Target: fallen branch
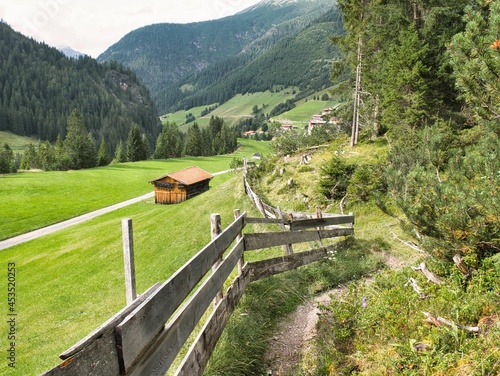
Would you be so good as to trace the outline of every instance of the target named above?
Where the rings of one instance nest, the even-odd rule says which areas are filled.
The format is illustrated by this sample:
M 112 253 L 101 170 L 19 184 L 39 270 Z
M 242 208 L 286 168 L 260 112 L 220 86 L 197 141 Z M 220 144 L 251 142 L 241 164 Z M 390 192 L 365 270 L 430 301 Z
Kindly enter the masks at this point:
M 467 266 L 467 265 L 463 260 L 459 254 L 456 254 L 453 256 L 453 260 L 455 263 L 460 272 L 465 276 L 463 277 L 469 278 L 471 275 L 473 270 Z
M 408 242 L 401 239 L 393 232 L 391 231 L 392 234 L 395 239 L 399 241 L 403 244 L 412 249 L 417 251 L 421 253 L 427 254 L 427 252 L 426 252 L 420 248 L 414 243 L 412 242 Z
M 427 312 L 422 312 L 426 317 L 426 321 L 434 325 L 438 326 L 442 326 L 442 324 L 454 328 L 456 328 L 464 330 L 475 333 L 479 333 L 481 331 L 480 330 L 479 326 L 467 326 L 456 324 L 453 322 L 444 318 L 439 316 L 437 317 L 433 316 L 431 313 Z
M 413 267 L 411 268 L 415 271 L 421 271 L 427 279 L 429 281 L 436 284 L 442 284 L 443 282 L 440 277 L 428 269 L 424 261 L 417 267 Z
M 408 284 L 412 286 L 413 290 L 418 294 L 421 299 L 425 299 L 429 297 L 428 295 L 424 293 L 420 287 L 417 282 L 414 278 L 410 277 L 408 281 Z

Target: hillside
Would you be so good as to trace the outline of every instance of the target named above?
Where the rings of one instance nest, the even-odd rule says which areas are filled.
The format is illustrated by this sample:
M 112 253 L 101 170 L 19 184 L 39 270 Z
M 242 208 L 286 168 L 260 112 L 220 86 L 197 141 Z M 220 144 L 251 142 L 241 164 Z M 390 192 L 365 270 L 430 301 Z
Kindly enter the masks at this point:
M 153 145 L 162 127 L 156 115 L 156 108 L 149 95 L 147 90 L 139 81 L 134 73 L 117 63 L 100 64 L 89 57 L 82 57 L 76 60 L 65 57 L 63 53 L 44 44 L 39 43 L 16 32 L 4 23 L 0 23 L 0 64 L 2 68 L 0 72 L 0 131 L 8 131 L 21 136 L 30 136 L 43 140 L 56 141 L 58 135 L 65 136 L 67 121 L 69 115 L 73 109 L 78 109 L 83 115 L 86 127 L 96 142 L 100 142 L 104 137 L 110 153 L 114 152 L 116 146 L 120 140 L 125 140 L 132 123 L 137 123 Z
M 238 93 L 244 94 L 247 89 L 243 87 L 234 88 L 235 83 L 233 77 L 215 101 L 211 98 L 197 99 L 197 103 L 180 103 L 177 96 L 187 92 L 187 97 L 192 96 L 192 89 L 199 93 L 206 87 L 226 79 L 227 75 L 237 72 L 260 56 L 269 51 L 286 38 L 292 38 L 332 8 L 331 2 L 325 0 L 315 1 L 301 0 L 299 1 L 264 1 L 253 7 L 238 14 L 218 20 L 186 24 L 160 24 L 143 27 L 128 34 L 99 57 L 99 61 L 116 60 L 133 69 L 150 90 L 154 99 L 162 113 L 181 108 L 188 108 L 226 100 Z M 272 84 L 268 81 L 263 91 L 272 88 Z M 326 32 L 336 32 L 327 27 Z M 304 56 L 298 56 L 293 58 L 299 60 Z M 268 69 L 265 65 L 260 69 Z

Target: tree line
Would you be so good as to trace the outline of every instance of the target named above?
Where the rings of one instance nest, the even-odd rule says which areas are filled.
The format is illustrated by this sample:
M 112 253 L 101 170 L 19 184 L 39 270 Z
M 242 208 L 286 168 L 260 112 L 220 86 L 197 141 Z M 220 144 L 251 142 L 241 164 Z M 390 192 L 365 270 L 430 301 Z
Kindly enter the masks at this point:
M 347 33 L 332 40 L 343 49 L 344 57 L 334 64 L 333 79 L 351 72 L 344 86 L 344 98 L 350 98 L 339 116 L 345 120 L 343 128 L 351 128 L 351 146 L 355 146 L 359 138 L 385 137 L 391 145 L 386 164 L 371 173 L 381 174 L 385 194 L 379 201 L 380 208 L 395 216 L 393 204 L 404 213 L 404 228 L 429 254 L 442 261 L 452 261 L 458 254 L 470 268 L 476 268 L 488 257 L 500 251 L 498 243 L 500 205 L 496 195 L 500 181 L 500 115 L 500 86 L 497 81 L 500 76 L 500 3 L 481 0 L 445 0 L 438 3 L 431 0 L 391 0 L 382 2 L 370 0 L 339 0 Z
M 97 149 L 91 133 L 87 131 L 84 119 L 80 112 L 74 109 L 68 118 L 66 136 L 64 141 L 60 135 L 54 145 L 47 141 L 39 143 L 38 148 L 31 143 L 22 155 L 15 155 L 9 145 L 5 144 L 0 153 L 0 173 L 15 173 L 18 169 L 27 170 L 38 169 L 46 171 L 90 168 L 107 165 L 112 162 L 117 163 L 141 161 L 151 158 L 162 159 L 181 157 L 186 155 L 193 156 L 211 156 L 231 153 L 237 149 L 237 142 L 238 132 L 226 126 L 223 119 L 218 117 L 212 117 L 207 128 L 200 128 L 196 122 L 189 128 L 186 135 L 179 131 L 177 124 L 167 122 L 158 136 L 154 152 L 151 153 L 148 140 L 137 124 L 133 123 L 129 131 L 126 144 L 120 141 L 113 154 L 109 154 L 104 138 Z

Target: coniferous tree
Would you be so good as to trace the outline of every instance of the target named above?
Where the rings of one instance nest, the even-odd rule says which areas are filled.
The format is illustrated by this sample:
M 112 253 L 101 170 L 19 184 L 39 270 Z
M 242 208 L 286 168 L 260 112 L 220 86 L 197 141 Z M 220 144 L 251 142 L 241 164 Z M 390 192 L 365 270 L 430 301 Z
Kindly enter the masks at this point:
M 201 132 L 199 127 L 196 122 L 188 129 L 186 137 L 185 154 L 191 156 L 202 156 L 202 147 Z
M 105 141 L 104 138 L 102 138 L 97 157 L 97 166 L 105 166 L 110 163 L 109 162 L 109 158 L 107 150 L 107 146 Z
M 468 6 L 466 13 L 465 20 L 467 24 L 465 31 L 455 35 L 449 46 L 449 53 L 457 86 L 462 91 L 462 96 L 472 111 L 475 122 L 487 120 L 498 122 L 500 115 L 500 89 L 498 85 L 498 78 L 500 74 L 500 66 L 498 62 L 500 58 L 500 4 L 496 2 L 477 2 L 479 7 Z
M 58 135 L 54 149 L 55 159 L 54 170 L 64 171 L 69 169 L 70 161 L 68 154 L 67 154 L 65 149 L 64 144 L 60 135 Z
M 31 143 L 30 143 L 24 153 L 21 161 L 21 165 L 20 168 L 24 170 L 28 170 L 32 169 L 37 168 L 38 164 L 37 159 L 37 153 L 35 148 L 33 144 Z
M 128 137 L 127 144 L 127 161 L 132 162 L 143 160 L 147 159 L 147 153 L 145 149 L 145 145 L 143 140 L 143 136 L 141 135 L 141 131 L 138 124 L 134 123 L 131 127 Z
M 115 153 L 115 159 L 117 163 L 123 163 L 127 161 L 127 155 L 126 150 L 125 150 L 123 145 L 123 141 L 120 140 L 116 148 Z
M 14 154 L 12 150 L 9 145 L 5 143 L 0 153 L 0 174 L 14 173 L 17 172 L 14 163 Z
M 90 168 L 96 166 L 97 157 L 94 144 L 85 127 L 84 121 L 83 117 L 79 111 L 75 109 L 70 115 L 67 122 L 67 129 L 66 138 L 64 142 L 65 149 L 70 161 L 69 167 L 73 169 Z

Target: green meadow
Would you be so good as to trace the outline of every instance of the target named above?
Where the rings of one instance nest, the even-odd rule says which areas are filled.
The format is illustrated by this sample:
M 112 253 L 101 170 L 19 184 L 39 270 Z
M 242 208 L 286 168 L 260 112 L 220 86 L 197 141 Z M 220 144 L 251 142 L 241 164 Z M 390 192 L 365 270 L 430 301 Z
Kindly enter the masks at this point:
M 199 126 L 208 126 L 211 116 L 223 117 L 227 125 L 232 126 L 238 123 L 241 119 L 253 117 L 253 107 L 257 105 L 260 110 L 265 105 L 264 113 L 268 113 L 279 104 L 294 97 L 293 88 L 288 88 L 278 92 L 270 92 L 272 91 L 242 94 L 238 94 L 214 110 L 204 117 L 200 117 L 201 111 L 210 106 L 205 106 L 193 108 L 186 111 L 179 111 L 168 115 L 167 121 L 174 122 L 180 126 L 180 129 L 185 131 L 192 123 L 186 125 L 182 125 L 186 119 L 186 115 L 193 113 Z
M 253 213 L 250 202 L 246 199 L 241 182 L 241 173 L 228 172 L 217 176 L 211 181 L 211 190 L 179 205 L 155 205 L 152 198 L 86 222 L 0 252 L 0 265 L 7 271 L 8 263 L 15 263 L 16 271 L 16 372 L 10 372 L 6 361 L 0 363 L 0 374 L 37 375 L 60 363 L 58 355 L 81 339 L 125 306 L 125 296 L 121 225 L 122 218 L 133 219 L 137 288 L 138 293 L 142 293 L 157 282 L 163 282 L 196 253 L 210 240 L 210 213 L 221 213 L 223 228 L 232 222 L 235 208 Z M 52 173 L 29 174 L 43 180 L 47 186 L 53 180 L 55 185 L 52 189 L 48 187 L 32 201 L 37 215 L 17 221 L 19 227 L 24 221 L 32 223 L 23 227 L 35 227 L 48 218 L 47 212 L 54 211 L 49 217 L 54 217 L 57 210 L 47 207 L 44 195 L 57 197 L 60 190 L 73 191 L 73 195 L 63 195 L 59 201 L 51 197 L 51 206 L 56 204 L 65 216 L 70 214 L 69 206 L 78 199 L 80 212 L 153 190 L 146 180 L 181 167 L 195 164 L 212 172 L 228 169 L 229 161 L 235 156 L 248 156 L 257 151 L 266 152 L 268 145 L 263 143 L 242 141 L 245 145 L 234 155 L 195 159 L 155 161 L 122 165 L 122 170 L 114 171 L 118 166 L 93 170 L 68 172 L 66 178 L 51 179 Z M 117 188 L 111 188 L 111 184 L 98 185 L 100 193 L 84 187 L 105 180 L 113 181 Z M 1 334 L 0 345 L 2 349 L 8 349 L 7 336 Z M 260 258 L 272 251 L 257 252 L 250 257 Z M 7 333 L 7 323 L 0 326 L 0 332 Z M 1 187 L 8 180 L 16 176 L 3 177 Z M 83 201 L 93 201 L 87 206 L 83 205 Z M 9 197 L 13 206 L 15 200 Z M 86 180 L 84 185 L 78 180 Z
M 34 138 L 19 136 L 9 132 L 0 131 L 0 148 L 7 143 L 15 153 L 23 153 L 24 151 L 29 145 L 31 143 L 36 146 L 40 142 L 38 139 Z
M 0 176 L 0 211 L 2 218 L 0 225 L 0 240 L 21 234 L 111 205 L 151 192 L 153 188 L 149 181 L 165 174 L 195 165 L 212 173 L 227 170 L 233 157 L 249 158 L 256 152 L 266 155 L 269 153 L 269 143 L 240 139 L 241 146 L 234 154 L 214 157 L 189 157 L 165 160 L 157 160 L 118 164 L 92 169 L 61 172 L 26 172 Z

